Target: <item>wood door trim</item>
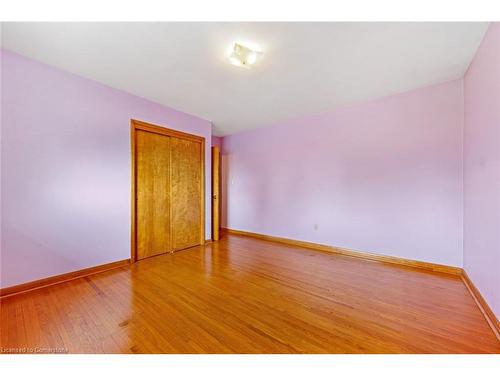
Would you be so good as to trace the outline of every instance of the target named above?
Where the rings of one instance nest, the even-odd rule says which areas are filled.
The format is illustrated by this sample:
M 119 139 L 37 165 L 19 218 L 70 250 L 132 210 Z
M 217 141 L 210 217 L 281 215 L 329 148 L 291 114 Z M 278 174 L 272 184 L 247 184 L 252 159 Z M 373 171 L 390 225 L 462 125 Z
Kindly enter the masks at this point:
M 99 273 L 127 266 L 131 263 L 129 259 L 125 259 L 88 268 L 78 270 L 67 273 L 56 275 L 41 279 L 0 289 L 0 297 L 3 298 L 10 296 L 53 285 L 76 279 Z
M 205 138 L 195 135 L 171 129 L 157 125 L 134 119 L 131 119 L 130 123 L 131 135 L 131 253 L 130 262 L 133 263 L 137 261 L 136 213 L 136 185 L 137 181 L 136 177 L 136 132 L 139 130 L 188 140 L 200 143 L 200 158 L 201 178 L 200 190 L 201 203 L 200 217 L 201 223 L 200 228 L 200 241 L 199 245 L 205 244 L 205 191 L 206 187 L 205 180 Z
M 200 172 L 201 174 L 201 191 L 200 198 L 201 210 L 200 216 L 201 214 L 201 220 L 200 241 L 200 245 L 203 245 L 205 242 L 205 208 L 206 204 L 205 199 L 205 191 L 206 187 L 205 182 L 205 139 L 201 137 L 201 148 L 200 146 L 201 160 L 200 166 L 201 170 Z
M 132 118 L 131 122 L 135 130 L 142 130 L 153 133 L 165 135 L 178 138 L 186 139 L 197 142 L 202 143 L 206 142 L 204 137 L 203 137 L 183 132 L 168 128 L 158 125 L 152 124 L 137 120 L 133 119 Z

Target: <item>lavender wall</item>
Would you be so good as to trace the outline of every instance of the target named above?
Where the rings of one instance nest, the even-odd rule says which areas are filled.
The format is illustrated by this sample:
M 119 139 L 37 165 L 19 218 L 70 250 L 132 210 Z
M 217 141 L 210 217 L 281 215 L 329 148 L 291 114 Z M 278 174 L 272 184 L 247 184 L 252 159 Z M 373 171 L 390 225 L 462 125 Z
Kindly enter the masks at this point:
M 125 93 L 22 57 L 3 49 L 2 58 L 2 103 L 1 175 L 2 221 L 1 286 L 4 287 L 79 269 L 128 258 L 130 253 L 130 119 L 135 118 L 206 137 L 206 218 L 207 238 L 210 238 L 210 180 L 211 160 L 210 156 L 211 130 L 210 122 Z
M 212 145 L 212 146 L 216 146 L 221 147 L 221 142 L 222 138 L 220 137 L 214 136 L 213 135 L 211 139 Z
M 495 313 L 500 318 L 500 23 L 494 23 L 490 27 L 464 79 L 465 103 L 464 160 L 464 266 L 467 273 Z
M 230 228 L 390 255 L 456 266 L 462 266 L 462 156 L 463 102 L 462 81 L 458 80 L 314 116 L 304 117 L 273 126 L 223 137 L 223 225 Z
M 2 95 L 3 89 L 2 73 L 3 57 L 2 59 L 3 54 L 3 50 L 4 49 L 0 48 L 0 286 L 1 288 L 2 269 L 1 271 L 2 265 L 2 237 L 3 239 L 2 232 L 2 209 L 1 211 L 2 205 L 2 170 L 1 168 L 2 164 L 2 143 L 3 123 L 2 119 L 3 119 Z M 0 22 L 0 40 L 1 42 L 2 25 Z

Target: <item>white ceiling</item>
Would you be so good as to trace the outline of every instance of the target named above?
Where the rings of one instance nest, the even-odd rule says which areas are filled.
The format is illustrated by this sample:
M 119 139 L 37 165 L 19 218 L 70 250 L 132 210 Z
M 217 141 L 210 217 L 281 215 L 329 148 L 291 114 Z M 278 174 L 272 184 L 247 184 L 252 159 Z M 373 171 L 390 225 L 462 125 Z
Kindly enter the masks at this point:
M 32 58 L 182 111 L 193 114 L 213 122 L 215 135 L 225 135 L 295 117 L 329 110 L 352 103 L 388 95 L 458 78 L 464 74 L 487 28 L 487 23 L 163 23 L 3 23 L 2 42 L 4 47 Z M 226 51 L 234 41 L 250 41 L 260 45 L 265 55 L 253 69 L 248 70 L 229 65 L 226 56 Z

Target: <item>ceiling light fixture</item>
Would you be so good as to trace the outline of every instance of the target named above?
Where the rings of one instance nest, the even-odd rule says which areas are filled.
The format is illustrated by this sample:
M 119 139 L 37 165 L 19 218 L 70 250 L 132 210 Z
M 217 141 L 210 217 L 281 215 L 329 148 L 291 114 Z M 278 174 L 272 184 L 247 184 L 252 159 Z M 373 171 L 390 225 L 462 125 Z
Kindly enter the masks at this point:
M 229 58 L 230 63 L 233 65 L 250 69 L 251 65 L 255 64 L 262 54 L 262 52 L 256 47 L 251 48 L 244 45 L 240 43 L 234 43 L 232 50 L 230 51 Z

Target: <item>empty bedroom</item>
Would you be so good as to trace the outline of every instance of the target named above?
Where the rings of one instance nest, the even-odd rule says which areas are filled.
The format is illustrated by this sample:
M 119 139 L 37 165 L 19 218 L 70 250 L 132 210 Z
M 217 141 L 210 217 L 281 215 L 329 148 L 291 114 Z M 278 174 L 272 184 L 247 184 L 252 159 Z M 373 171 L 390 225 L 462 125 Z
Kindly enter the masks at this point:
M 4 20 L 1 24 L 1 143 L 0 352 L 7 358 L 20 354 L 116 354 L 487 354 L 498 369 L 500 346 L 500 22 L 491 21 L 419 22 L 331 22 L 241 22 L 237 16 L 226 21 L 54 22 Z

